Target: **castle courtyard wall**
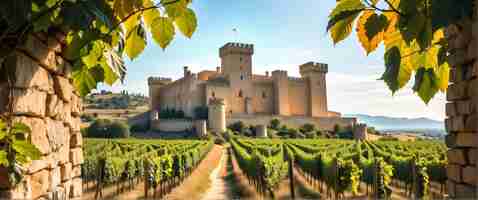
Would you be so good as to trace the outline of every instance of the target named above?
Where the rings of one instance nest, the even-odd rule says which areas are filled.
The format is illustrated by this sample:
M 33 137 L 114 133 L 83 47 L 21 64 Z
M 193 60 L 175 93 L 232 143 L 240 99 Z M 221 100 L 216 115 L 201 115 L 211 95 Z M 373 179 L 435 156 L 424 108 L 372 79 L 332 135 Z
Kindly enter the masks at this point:
M 289 78 L 288 84 L 289 96 L 289 101 L 288 99 L 290 114 L 293 115 L 304 115 L 304 116 L 308 114 L 307 109 L 308 111 L 308 97 L 307 86 L 306 81 L 300 78 Z

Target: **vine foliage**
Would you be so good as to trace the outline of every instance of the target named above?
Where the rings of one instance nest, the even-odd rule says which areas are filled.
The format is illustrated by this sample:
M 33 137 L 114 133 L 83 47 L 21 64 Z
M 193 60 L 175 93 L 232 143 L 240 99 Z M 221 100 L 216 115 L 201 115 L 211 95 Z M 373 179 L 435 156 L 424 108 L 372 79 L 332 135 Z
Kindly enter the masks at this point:
M 339 0 L 330 14 L 327 29 L 335 45 L 351 35 L 353 24 L 355 23 L 357 36 L 360 43 L 367 55 L 377 49 L 383 41 L 385 49 L 384 59 L 385 63 L 385 70 L 381 78 L 393 93 L 406 86 L 414 73 L 413 91 L 427 104 L 438 91 L 445 92 L 448 86 L 449 74 L 449 65 L 447 61 L 448 44 L 444 36 L 444 29 L 451 24 L 459 24 L 459 21 L 471 17 L 473 8 L 471 0 Z
M 157 2 L 153 0 L 6 0 L 0 2 L 0 42 L 2 50 L 0 54 L 0 62 L 24 42 L 26 37 L 31 33 L 44 32 L 65 34 L 66 38 L 62 56 L 73 64 L 73 76 L 74 84 L 79 92 L 83 96 L 87 94 L 101 82 L 111 85 L 118 80 L 124 80 L 126 69 L 123 59 L 125 55 L 131 59 L 137 58 L 145 49 L 149 35 L 164 50 L 173 40 L 177 30 L 190 39 L 196 30 L 197 22 L 195 13 L 189 6 L 192 0 L 161 0 Z

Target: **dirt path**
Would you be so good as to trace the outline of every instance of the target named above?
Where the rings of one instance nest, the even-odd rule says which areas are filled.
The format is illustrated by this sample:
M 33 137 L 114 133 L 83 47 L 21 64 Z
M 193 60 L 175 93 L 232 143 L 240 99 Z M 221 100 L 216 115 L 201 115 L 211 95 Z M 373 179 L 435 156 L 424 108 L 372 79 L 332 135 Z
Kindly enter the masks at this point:
M 205 194 L 202 199 L 203 200 L 214 200 L 231 199 L 231 192 L 229 186 L 229 185 L 225 179 L 226 169 L 226 165 L 227 157 L 226 150 L 223 150 L 223 152 L 219 163 L 217 167 L 214 169 L 209 178 L 211 183 L 211 186 Z

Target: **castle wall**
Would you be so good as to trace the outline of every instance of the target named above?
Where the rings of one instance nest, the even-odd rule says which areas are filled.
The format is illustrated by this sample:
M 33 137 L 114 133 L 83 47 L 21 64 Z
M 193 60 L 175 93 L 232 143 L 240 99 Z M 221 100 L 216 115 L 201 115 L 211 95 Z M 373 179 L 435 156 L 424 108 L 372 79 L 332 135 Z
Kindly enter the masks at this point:
M 253 111 L 254 113 L 263 114 L 273 114 L 274 110 L 274 88 L 272 82 L 270 81 L 270 82 L 253 83 L 254 93 L 252 98 Z
M 292 128 L 300 128 L 303 124 L 308 123 L 314 124 L 322 130 L 332 131 L 335 125 L 337 124 L 343 127 L 352 127 L 356 122 L 356 118 L 350 118 L 328 117 L 317 117 L 295 116 L 290 116 L 268 115 L 248 115 L 234 114 L 230 116 L 229 115 L 226 121 L 228 126 L 229 125 L 236 122 L 241 121 L 248 125 L 268 125 L 272 119 L 278 119 L 282 122 L 280 123 Z
M 289 101 L 288 99 L 289 105 L 290 115 L 298 115 L 303 116 L 307 115 L 308 111 L 308 99 L 307 85 L 305 81 L 299 78 L 289 78 L 288 85 L 289 89 L 289 97 L 288 95 Z
M 193 122 L 192 120 L 184 119 L 160 119 L 158 120 L 152 120 L 151 127 L 151 129 L 156 131 L 171 132 L 182 132 L 190 130 L 194 129 L 193 128 Z
M 161 109 L 172 108 L 184 111 L 186 116 L 194 117 L 194 110 L 196 107 L 205 105 L 205 94 L 204 81 L 199 80 L 198 81 L 194 75 L 188 75 L 188 76 L 160 88 L 159 103 L 160 106 L 156 106 L 156 109 Z

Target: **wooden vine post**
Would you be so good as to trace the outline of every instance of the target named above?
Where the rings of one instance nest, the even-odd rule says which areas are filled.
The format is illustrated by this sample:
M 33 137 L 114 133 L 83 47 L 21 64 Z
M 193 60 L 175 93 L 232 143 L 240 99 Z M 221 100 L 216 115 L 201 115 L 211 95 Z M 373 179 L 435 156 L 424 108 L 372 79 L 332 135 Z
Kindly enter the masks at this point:
M 294 199 L 295 199 L 295 194 L 294 177 L 293 163 L 294 161 L 292 160 L 294 159 L 289 156 L 287 156 L 288 164 L 288 173 L 289 177 L 290 187 L 291 198 Z

